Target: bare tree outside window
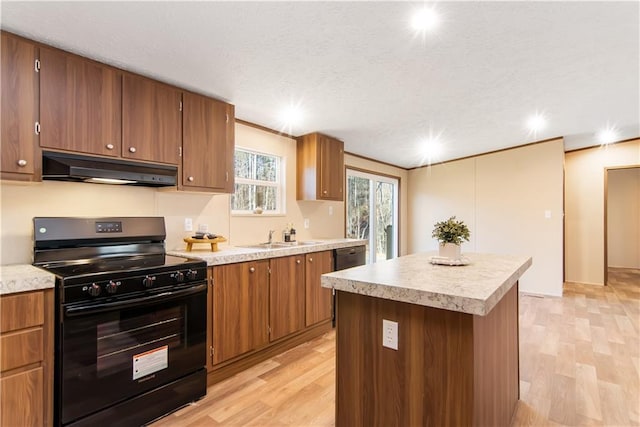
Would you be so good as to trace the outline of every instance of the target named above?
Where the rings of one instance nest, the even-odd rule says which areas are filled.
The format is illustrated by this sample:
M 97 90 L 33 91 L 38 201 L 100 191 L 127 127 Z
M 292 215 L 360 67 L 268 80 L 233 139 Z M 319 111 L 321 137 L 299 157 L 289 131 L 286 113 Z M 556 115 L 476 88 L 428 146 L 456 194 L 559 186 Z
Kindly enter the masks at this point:
M 265 213 L 281 213 L 283 202 L 281 175 L 281 158 L 277 156 L 254 152 L 246 149 L 236 148 L 234 157 L 235 175 L 235 191 L 231 198 L 232 213 L 246 214 L 253 213 L 259 208 Z
M 349 238 L 364 239 L 369 241 L 369 248 L 367 252 L 367 262 L 373 262 L 394 257 L 397 253 L 397 180 L 378 176 L 373 174 L 348 171 L 347 180 L 346 236 Z

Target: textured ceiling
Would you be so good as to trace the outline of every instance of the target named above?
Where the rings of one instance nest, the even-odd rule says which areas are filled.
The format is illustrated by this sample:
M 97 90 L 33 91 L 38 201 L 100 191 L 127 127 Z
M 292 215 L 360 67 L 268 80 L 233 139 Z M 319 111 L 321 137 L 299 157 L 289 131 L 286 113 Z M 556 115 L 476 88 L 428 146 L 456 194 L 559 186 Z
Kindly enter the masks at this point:
M 442 19 L 438 30 L 419 36 L 408 26 L 413 11 L 425 3 L 397 2 L 22 2 L 2 1 L 0 21 L 2 29 L 234 103 L 238 118 L 296 135 L 318 130 L 344 140 L 347 151 L 405 167 L 425 165 L 424 140 L 430 136 L 439 137 L 444 149 L 434 162 L 486 152 L 564 135 L 566 150 L 599 144 L 594 134 L 609 124 L 618 130 L 618 140 L 640 136 L 640 2 L 436 2 L 435 7 Z M 291 104 L 300 104 L 304 115 L 300 124 L 285 128 L 279 120 L 281 110 Z M 534 135 L 528 133 L 524 123 L 536 111 L 545 113 L 549 127 Z

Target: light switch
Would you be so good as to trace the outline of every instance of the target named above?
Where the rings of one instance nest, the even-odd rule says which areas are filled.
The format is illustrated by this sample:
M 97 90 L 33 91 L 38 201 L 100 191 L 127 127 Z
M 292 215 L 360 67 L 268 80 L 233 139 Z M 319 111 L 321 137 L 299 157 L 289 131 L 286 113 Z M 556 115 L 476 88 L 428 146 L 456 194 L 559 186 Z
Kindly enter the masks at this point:
M 305 218 L 304 221 L 304 227 L 305 229 L 309 229 L 310 223 L 309 219 L 307 218 Z
M 550 219 L 552 215 L 551 216 L 551 211 L 549 210 L 545 210 L 544 214 L 546 219 Z

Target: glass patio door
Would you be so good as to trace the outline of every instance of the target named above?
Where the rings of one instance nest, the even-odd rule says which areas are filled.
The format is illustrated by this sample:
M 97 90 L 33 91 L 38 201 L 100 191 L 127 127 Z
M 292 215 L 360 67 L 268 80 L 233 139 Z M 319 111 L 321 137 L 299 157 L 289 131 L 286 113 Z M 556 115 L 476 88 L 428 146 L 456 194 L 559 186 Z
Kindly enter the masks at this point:
M 347 195 L 346 234 L 348 238 L 368 239 L 367 264 L 396 257 L 398 253 L 398 179 L 355 170 L 347 169 Z

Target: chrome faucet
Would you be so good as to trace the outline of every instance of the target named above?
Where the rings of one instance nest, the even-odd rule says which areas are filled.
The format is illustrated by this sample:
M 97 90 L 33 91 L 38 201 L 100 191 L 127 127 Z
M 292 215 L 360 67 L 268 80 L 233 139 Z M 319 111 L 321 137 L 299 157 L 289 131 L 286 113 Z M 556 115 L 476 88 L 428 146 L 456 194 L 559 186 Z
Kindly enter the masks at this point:
M 275 230 L 269 230 L 268 242 L 266 243 L 271 244 L 272 244 L 273 232 L 274 234 Z

